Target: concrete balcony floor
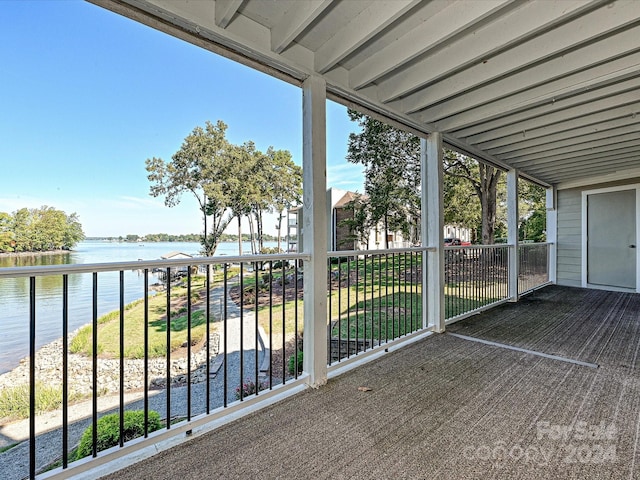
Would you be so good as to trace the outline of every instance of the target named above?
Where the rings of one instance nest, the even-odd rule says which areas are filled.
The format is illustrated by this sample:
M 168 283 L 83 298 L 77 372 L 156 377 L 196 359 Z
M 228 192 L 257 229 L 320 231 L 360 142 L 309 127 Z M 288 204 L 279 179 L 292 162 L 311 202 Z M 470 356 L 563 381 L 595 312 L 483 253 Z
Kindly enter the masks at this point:
M 637 365 L 640 348 L 640 295 L 558 287 L 546 287 L 514 304 L 507 304 L 448 327 L 448 334 L 435 335 L 359 367 L 330 381 L 324 388 L 304 392 L 106 477 L 110 479 L 243 478 L 342 478 L 515 479 L 519 478 L 590 479 L 640 479 L 640 370 Z M 579 364 L 464 338 L 459 334 L 583 362 Z

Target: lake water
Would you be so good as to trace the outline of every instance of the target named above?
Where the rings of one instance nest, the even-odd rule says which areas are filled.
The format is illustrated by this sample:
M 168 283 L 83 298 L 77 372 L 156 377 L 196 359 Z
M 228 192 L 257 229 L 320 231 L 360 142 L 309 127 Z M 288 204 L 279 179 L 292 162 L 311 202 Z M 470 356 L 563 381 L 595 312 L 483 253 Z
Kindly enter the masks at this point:
M 62 254 L 36 256 L 0 257 L 0 267 L 43 265 L 83 264 L 145 260 L 155 260 L 168 253 L 176 251 L 197 256 L 201 247 L 200 243 L 180 242 L 124 243 L 100 241 L 86 241 L 78 244 L 73 251 Z M 0 279 L 0 374 L 16 367 L 20 359 L 28 355 L 29 325 L 29 278 Z M 62 337 L 62 275 L 36 278 L 36 342 L 38 347 Z M 92 316 L 92 274 L 75 274 L 69 276 L 69 332 L 91 322 Z M 119 273 L 99 273 L 98 280 L 98 316 L 119 308 Z M 125 304 L 144 297 L 144 277 L 139 271 L 124 271 L 124 290 Z M 220 243 L 215 255 L 238 255 L 238 242 Z M 243 243 L 243 253 L 250 252 L 250 243 Z M 155 283 L 159 280 L 150 274 L 149 283 Z M 265 242 L 265 247 L 276 247 L 276 243 Z

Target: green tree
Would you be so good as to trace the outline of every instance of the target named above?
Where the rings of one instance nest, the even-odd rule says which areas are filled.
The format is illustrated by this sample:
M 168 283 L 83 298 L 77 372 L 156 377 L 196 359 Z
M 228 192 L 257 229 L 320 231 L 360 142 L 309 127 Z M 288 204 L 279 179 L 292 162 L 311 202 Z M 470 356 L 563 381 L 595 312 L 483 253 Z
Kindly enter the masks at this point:
M 414 242 L 418 239 L 416 226 L 419 222 L 420 206 L 420 146 L 418 137 L 388 125 L 380 121 L 350 109 L 348 113 L 350 119 L 357 122 L 362 129 L 360 133 L 350 133 L 347 160 L 353 163 L 362 164 L 365 168 L 364 190 L 369 199 L 369 217 L 372 225 L 382 222 L 384 226 L 386 247 L 388 248 L 388 236 L 390 232 L 401 231 L 405 237 Z
M 148 178 L 151 183 L 150 194 L 155 197 L 164 196 L 165 205 L 172 207 L 178 204 L 183 193 L 189 192 L 196 198 L 202 215 L 204 228 L 201 240 L 204 255 L 209 256 L 214 254 L 222 234 L 232 218 L 228 210 L 228 193 L 225 189 L 225 180 L 228 170 L 228 154 L 230 146 L 225 136 L 227 125 L 219 120 L 215 125 L 207 121 L 204 128 L 198 126 L 185 139 L 179 150 L 173 155 L 170 163 L 154 157 L 146 160 L 146 168 L 149 173 Z
M 76 213 L 68 215 L 64 212 L 48 206 L 44 206 L 34 209 L 23 208 L 10 215 L 5 213 L 0 215 L 0 251 L 8 251 L 6 241 L 13 252 L 36 252 L 69 249 L 85 238 L 82 228 Z
M 546 240 L 546 193 L 545 188 L 523 180 L 519 184 L 519 204 L 520 208 L 519 217 L 520 222 L 519 229 L 519 240 L 531 240 L 535 242 L 541 242 Z
M 346 236 L 345 241 L 351 243 L 356 242 L 365 245 L 367 249 L 369 248 L 370 230 L 376 226 L 371 222 L 367 207 L 368 203 L 366 197 L 360 194 L 356 194 L 354 198 L 344 206 L 350 213 L 349 218 L 342 220 L 340 223 L 348 228 L 350 234 Z
M 294 205 L 299 204 L 302 200 L 303 172 L 301 167 L 295 164 L 289 151 L 285 150 L 275 150 L 270 146 L 265 155 L 268 160 L 265 164 L 267 168 L 263 169 L 266 180 L 263 186 L 263 195 L 269 198 L 271 209 L 278 214 L 278 218 L 276 226 L 277 230 L 278 251 L 281 251 L 281 241 L 282 219 L 284 215 L 284 211 Z M 264 246 L 260 245 L 261 251 Z
M 5 212 L 0 212 L 0 252 L 9 252 L 14 250 L 15 241 L 14 237 L 12 216 Z
M 452 204 L 445 207 L 445 218 L 457 224 L 461 221 L 473 222 L 478 216 L 478 204 L 480 211 L 481 241 L 486 245 L 493 244 L 495 240 L 495 234 L 498 217 L 498 191 L 502 178 L 502 171 L 458 153 L 448 150 L 444 155 L 444 174 L 450 178 L 445 179 L 445 187 L 452 187 L 453 191 L 445 191 L 444 197 Z M 467 200 L 466 207 L 461 202 L 463 198 Z M 471 201 L 474 195 L 478 203 Z M 472 188 L 465 190 L 465 184 Z M 457 183 L 460 179 L 465 183 Z

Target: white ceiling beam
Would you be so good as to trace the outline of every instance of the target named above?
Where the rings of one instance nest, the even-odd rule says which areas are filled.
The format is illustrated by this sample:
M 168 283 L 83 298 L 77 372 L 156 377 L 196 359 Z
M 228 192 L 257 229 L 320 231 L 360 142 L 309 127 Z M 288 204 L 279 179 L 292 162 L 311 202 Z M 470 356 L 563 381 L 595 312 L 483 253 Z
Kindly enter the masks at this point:
M 438 45 L 444 44 L 448 40 L 463 31 L 481 22 L 488 16 L 510 4 L 513 0 L 489 0 L 470 2 L 452 2 L 444 0 L 434 0 L 425 10 L 425 14 L 436 9 L 435 13 L 430 13 L 420 25 L 365 60 L 351 70 L 350 75 L 350 87 L 357 90 L 372 82 Z
M 627 170 L 637 168 L 640 157 L 640 152 L 636 151 L 621 155 L 608 157 L 604 162 L 600 160 L 596 159 L 589 160 L 570 167 L 564 168 L 561 167 L 552 169 L 548 166 L 543 169 L 544 171 L 540 173 L 536 173 L 536 175 L 541 175 L 549 182 L 555 184 L 561 183 L 573 178 L 577 178 L 589 176 L 593 176 L 597 174 L 609 174 L 619 170 Z
M 244 0 L 216 0 L 215 5 L 215 21 L 216 25 L 222 28 L 226 28 L 241 5 Z
M 421 0 L 390 0 L 375 2 L 349 21 L 347 25 L 339 31 L 315 52 L 315 69 L 320 73 L 325 73 L 376 35 L 388 27 L 421 2 Z
M 640 93 L 636 90 L 602 98 L 588 103 L 580 104 L 567 108 L 541 113 L 537 116 L 523 119 L 519 116 L 515 114 L 516 119 L 501 130 L 512 130 L 508 133 L 515 133 L 530 130 L 579 118 L 594 112 L 609 110 L 613 110 L 621 106 L 631 104 L 640 100 Z
M 548 150 L 531 153 L 526 154 L 520 151 L 510 153 L 499 157 L 510 163 L 515 162 L 524 162 L 533 161 L 546 158 L 550 156 L 565 155 L 581 151 L 605 147 L 611 145 L 621 145 L 627 142 L 636 142 L 640 144 L 640 133 L 636 131 L 616 136 L 608 136 L 605 138 L 589 141 L 585 141 L 575 144 L 569 145 L 562 147 L 556 147 L 550 144 Z
M 588 103 L 596 105 L 606 105 L 606 108 L 612 108 L 620 104 L 629 103 L 628 97 L 620 97 L 619 92 L 627 92 L 640 98 L 640 77 L 636 77 L 622 82 L 596 89 L 588 90 L 583 93 L 572 96 L 557 99 L 555 98 L 548 99 L 540 105 L 525 109 L 516 113 L 509 114 L 505 111 L 505 115 L 496 119 L 494 124 L 500 124 L 501 118 L 504 124 L 513 124 L 519 122 L 523 122 L 537 117 L 544 116 L 580 105 Z M 453 120 L 447 119 L 436 124 L 444 127 L 445 124 L 452 127 L 451 129 L 447 128 L 447 131 L 452 130 L 458 130 L 454 127 L 458 124 Z M 460 123 L 460 117 L 457 122 Z M 596 110 L 595 106 L 592 111 Z
M 571 121 L 570 125 L 564 124 L 559 124 L 548 125 L 549 121 L 542 119 L 534 119 L 530 121 L 513 124 L 509 124 L 501 128 L 488 128 L 485 132 L 475 135 L 467 137 L 462 137 L 470 144 L 475 145 L 499 138 L 514 135 L 521 135 L 523 139 L 530 138 L 536 138 L 543 135 L 609 121 L 618 118 L 628 116 L 634 118 L 640 113 L 640 102 L 636 102 L 631 104 L 615 108 L 608 110 L 592 112 L 587 106 L 575 107 L 569 112 L 558 112 L 554 114 L 556 122 L 560 122 L 569 113 Z
M 537 131 L 531 131 L 526 133 L 525 139 L 521 132 L 482 143 L 476 145 L 483 150 L 492 151 L 497 148 L 504 147 L 508 149 L 505 152 L 520 148 L 539 145 L 541 143 L 559 141 L 566 139 L 588 135 L 594 133 L 636 124 L 640 122 L 640 112 L 636 118 L 630 115 L 612 119 L 607 121 L 602 121 L 557 132 L 547 132 L 536 135 Z
M 451 131 L 457 131 L 464 130 L 462 134 L 474 134 L 474 128 L 483 123 L 502 118 L 514 113 L 546 103 L 561 101 L 568 97 L 606 87 L 614 82 L 623 81 L 637 75 L 640 70 L 640 51 L 613 61 L 599 65 L 595 68 L 584 70 L 538 86 L 526 89 L 513 95 L 498 99 L 448 118 L 442 121 L 448 125 Z M 430 114 L 421 112 L 418 118 L 426 118 Z M 463 95 L 453 100 L 456 102 L 467 95 Z
M 272 28 L 271 43 L 271 50 L 276 53 L 282 53 L 295 39 L 299 35 L 319 16 L 332 4 L 333 0 L 305 0 L 307 1 L 292 2 L 290 7 L 279 21 L 277 25 Z
M 621 180 L 625 180 L 640 177 L 640 168 L 632 168 L 628 169 L 618 170 L 614 172 L 609 172 L 603 175 L 584 177 L 577 179 L 573 179 L 556 184 L 558 189 L 565 189 L 605 183 Z
M 403 70 L 402 74 L 383 81 L 379 84 L 379 99 L 385 103 L 410 93 L 412 90 L 434 82 L 451 73 L 480 62 L 506 49 L 558 24 L 567 19 L 606 0 L 588 3 L 583 0 L 572 0 L 561 2 L 528 2 L 511 11 L 479 29 L 442 49 L 435 52 L 427 58 L 416 64 Z
M 629 157 L 628 159 L 615 162 L 609 162 L 607 166 L 601 163 L 603 162 L 590 163 L 579 167 L 560 170 L 548 173 L 548 177 L 553 178 L 553 183 L 560 183 L 570 179 L 589 177 L 593 177 L 600 175 L 610 174 L 617 171 L 617 169 L 628 170 L 633 169 L 637 166 L 638 154 Z
M 568 146 L 580 144 L 597 140 L 605 140 L 608 138 L 613 138 L 630 133 L 640 133 L 640 121 L 633 124 L 618 128 L 605 130 L 597 129 L 595 133 L 579 136 L 574 135 L 569 138 L 561 139 L 551 139 L 547 137 L 542 137 L 531 143 L 530 146 L 518 145 L 509 145 L 504 147 L 488 150 L 491 154 L 507 158 L 505 155 L 511 152 L 516 152 L 522 155 L 538 153 Z
M 640 52 L 629 56 L 627 66 L 622 70 L 618 70 L 608 64 L 599 65 L 597 68 L 584 71 L 502 98 L 462 112 L 437 121 L 438 126 L 449 131 L 456 131 L 487 121 L 507 116 L 513 112 L 524 117 L 530 113 L 532 117 L 537 115 L 536 111 L 547 108 L 557 108 L 591 100 L 621 91 L 640 87 L 640 78 L 637 74 L 640 70 Z M 467 95 L 461 96 L 420 113 L 420 118 L 442 118 L 454 110 L 465 109 L 460 103 Z M 602 76 L 594 76 L 602 71 L 606 70 L 606 74 Z M 543 92 L 549 92 L 543 96 L 539 95 Z
M 613 147 L 606 145 L 599 147 L 593 147 L 572 152 L 554 155 L 545 156 L 545 157 L 526 160 L 518 160 L 506 161 L 508 164 L 518 168 L 527 168 L 527 165 L 535 164 L 535 165 L 561 160 L 567 160 L 577 158 L 590 158 L 595 155 L 599 155 L 612 154 L 618 151 L 630 149 L 636 149 L 640 147 L 640 138 L 619 143 Z
M 608 58 L 637 50 L 637 40 L 640 36 L 640 28 L 633 28 L 585 46 L 585 42 L 628 24 L 634 19 L 630 13 L 626 16 L 602 14 L 602 9 L 592 13 L 535 38 L 463 71 L 450 76 L 426 88 L 404 98 L 402 102 L 403 110 L 409 113 L 420 111 L 446 99 L 475 88 L 479 85 L 493 81 L 494 91 L 502 96 L 548 80 L 551 76 L 555 78 L 604 61 Z M 620 13 L 624 13 L 628 10 L 635 12 L 638 6 L 632 1 L 620 4 L 627 7 Z M 496 82 L 501 80 L 504 82 L 496 86 Z M 611 8 L 618 7 L 617 1 Z M 532 67 L 523 69 L 527 64 Z
M 605 156 L 600 155 L 596 158 L 587 159 L 581 158 L 566 162 L 562 161 L 554 162 L 551 164 L 546 164 L 540 168 L 536 168 L 536 166 L 528 167 L 528 171 L 543 171 L 549 175 L 556 175 L 578 169 L 583 168 L 600 167 L 611 167 L 628 166 L 630 162 L 638 158 L 639 149 L 632 150 L 630 149 L 625 153 L 615 153 Z M 604 158 L 604 164 L 602 160 Z

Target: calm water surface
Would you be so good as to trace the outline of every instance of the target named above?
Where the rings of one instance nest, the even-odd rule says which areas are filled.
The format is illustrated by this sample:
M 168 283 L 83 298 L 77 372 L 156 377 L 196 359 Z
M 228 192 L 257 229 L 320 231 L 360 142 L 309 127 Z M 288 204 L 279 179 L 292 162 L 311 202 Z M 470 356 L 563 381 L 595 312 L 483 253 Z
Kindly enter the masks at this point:
M 199 243 L 177 242 L 139 243 L 123 243 L 96 241 L 87 241 L 79 243 L 75 250 L 64 254 L 0 258 L 0 268 L 16 266 L 82 264 L 159 259 L 163 255 L 175 251 L 197 255 L 201 247 Z M 29 278 L 0 279 L 0 374 L 16 367 L 20 359 L 28 355 L 29 323 Z M 36 286 L 36 341 L 38 347 L 62 337 L 62 276 L 37 277 Z M 90 322 L 92 317 L 92 274 L 75 274 L 69 276 L 69 330 L 72 331 Z M 119 308 L 119 272 L 98 274 L 98 316 Z M 140 271 L 124 271 L 124 288 L 125 304 L 144 297 L 144 278 Z M 237 255 L 237 243 L 222 243 L 215 254 Z M 149 274 L 149 283 L 156 283 L 158 279 Z M 248 243 L 243 245 L 243 252 L 251 251 Z

